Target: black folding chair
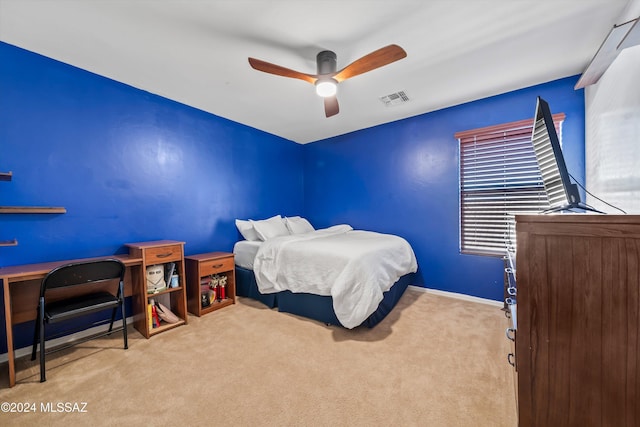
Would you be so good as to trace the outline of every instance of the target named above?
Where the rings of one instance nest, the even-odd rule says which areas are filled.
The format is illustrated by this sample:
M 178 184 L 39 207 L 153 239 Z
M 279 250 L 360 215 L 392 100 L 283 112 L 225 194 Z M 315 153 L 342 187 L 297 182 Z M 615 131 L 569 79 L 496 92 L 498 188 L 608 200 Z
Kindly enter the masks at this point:
M 41 284 L 40 294 L 31 360 L 35 360 L 38 340 L 40 344 L 40 366 L 41 382 L 46 381 L 45 370 L 45 354 L 52 353 L 89 340 L 107 335 L 122 329 L 124 341 L 124 349 L 128 349 L 126 316 L 124 305 L 124 295 L 123 286 L 125 270 L 124 264 L 116 259 L 99 260 L 73 263 L 57 267 L 46 275 Z M 59 322 L 108 309 L 112 310 L 110 323 L 108 331 L 95 334 L 45 352 L 45 325 Z M 122 315 L 122 328 L 112 329 L 118 307 L 120 307 Z M 64 288 L 73 288 L 73 296 L 69 297 L 59 296 L 65 294 Z

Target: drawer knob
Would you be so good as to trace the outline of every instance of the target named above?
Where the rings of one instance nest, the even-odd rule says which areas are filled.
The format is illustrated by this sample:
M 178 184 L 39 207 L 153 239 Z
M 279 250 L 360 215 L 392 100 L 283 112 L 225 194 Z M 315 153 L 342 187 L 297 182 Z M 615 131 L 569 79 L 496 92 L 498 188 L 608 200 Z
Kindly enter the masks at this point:
M 507 328 L 505 332 L 506 337 L 511 341 L 514 341 L 515 343 L 515 336 L 512 334 L 516 331 L 515 330 L 514 328 Z
M 170 251 L 169 253 L 159 254 L 156 256 L 159 258 L 165 258 L 171 256 L 172 254 Z
M 217 269 L 217 268 L 221 268 L 223 266 L 222 262 L 221 264 L 217 264 L 212 266 L 212 268 Z

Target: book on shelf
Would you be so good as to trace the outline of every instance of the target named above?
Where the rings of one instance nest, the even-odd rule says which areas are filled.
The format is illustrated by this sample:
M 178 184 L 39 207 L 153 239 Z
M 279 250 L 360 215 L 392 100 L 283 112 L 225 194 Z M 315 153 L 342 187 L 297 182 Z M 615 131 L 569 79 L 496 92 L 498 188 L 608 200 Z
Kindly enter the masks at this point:
M 175 271 L 175 264 L 174 262 L 170 262 L 165 265 L 165 282 L 168 288 L 169 286 L 170 288 L 171 278 Z

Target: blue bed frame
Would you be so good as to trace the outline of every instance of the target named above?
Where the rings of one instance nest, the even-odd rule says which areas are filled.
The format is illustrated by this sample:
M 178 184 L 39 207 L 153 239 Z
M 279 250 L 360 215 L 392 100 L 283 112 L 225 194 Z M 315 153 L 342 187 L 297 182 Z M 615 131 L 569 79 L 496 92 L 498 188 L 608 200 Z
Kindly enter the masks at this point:
M 261 302 L 270 308 L 275 308 L 279 311 L 298 315 L 332 325 L 338 325 L 342 326 L 336 316 L 333 308 L 332 297 L 305 293 L 293 293 L 289 291 L 283 291 L 271 294 L 260 294 L 253 271 L 236 266 L 236 295 L 252 298 Z M 385 318 L 395 306 L 413 279 L 414 272 L 401 277 L 389 290 L 383 293 L 383 299 L 375 312 L 370 315 L 361 325 L 372 328 Z

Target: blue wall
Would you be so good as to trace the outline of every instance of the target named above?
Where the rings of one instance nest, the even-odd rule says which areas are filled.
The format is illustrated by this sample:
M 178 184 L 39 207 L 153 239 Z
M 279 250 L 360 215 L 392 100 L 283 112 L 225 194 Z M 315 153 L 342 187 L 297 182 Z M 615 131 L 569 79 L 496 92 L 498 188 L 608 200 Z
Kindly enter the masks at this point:
M 584 184 L 584 91 L 573 91 L 578 77 L 571 77 L 359 131 L 310 144 L 305 146 L 305 212 L 316 228 L 346 222 L 356 228 L 398 234 L 410 242 L 417 256 L 419 268 L 419 285 L 431 288 L 497 300 L 502 300 L 503 286 L 502 260 L 495 258 L 459 254 L 459 209 L 458 142 L 453 136 L 457 132 L 533 117 L 538 94 L 549 102 L 553 113 L 563 112 L 567 115 L 563 127 L 563 147 L 569 171 Z
M 0 248 L 0 266 L 126 252 L 123 243 L 160 239 L 184 240 L 186 254 L 215 250 L 230 251 L 238 236 L 234 218 L 265 217 L 279 213 L 291 215 L 301 213 L 303 206 L 303 154 L 300 146 L 292 142 L 8 45 L 0 42 L 0 171 L 13 171 L 13 181 L 0 184 L 0 205 L 64 206 L 68 213 L 57 215 L 0 215 L 0 239 L 18 238 L 19 246 Z M 274 163 L 288 166 L 274 168 Z
M 185 254 L 219 250 L 230 252 L 239 235 L 233 222 L 237 218 L 263 218 L 276 214 L 299 215 L 303 208 L 303 151 L 300 145 L 9 45 L 0 42 L 0 172 L 13 171 L 13 181 L 0 183 L 0 205 L 63 206 L 67 214 L 43 215 L 0 215 L 0 240 L 18 239 L 19 246 L 0 248 L 0 267 L 12 265 L 125 253 L 124 243 L 162 239 L 185 240 Z M 31 331 L 23 338 L 16 330 L 16 348 L 29 343 Z M 0 352 L 7 351 L 3 335 L 0 340 Z

